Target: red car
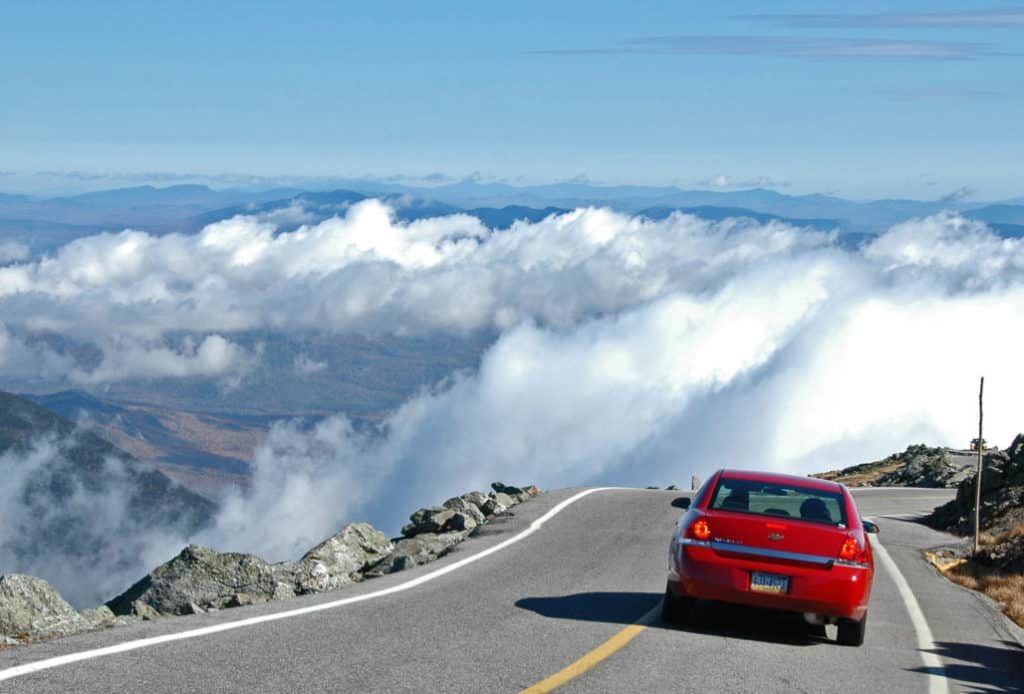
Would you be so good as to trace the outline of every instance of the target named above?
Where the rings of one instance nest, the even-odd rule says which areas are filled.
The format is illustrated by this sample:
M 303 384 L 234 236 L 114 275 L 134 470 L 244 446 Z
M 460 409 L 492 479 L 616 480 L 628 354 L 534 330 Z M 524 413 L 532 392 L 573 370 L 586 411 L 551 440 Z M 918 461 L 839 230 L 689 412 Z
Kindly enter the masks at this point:
M 852 496 L 844 485 L 805 477 L 750 471 L 720 470 L 706 481 L 677 525 L 670 546 L 669 574 L 662 615 L 668 621 L 686 623 L 695 598 L 804 613 L 809 624 L 837 624 L 839 644 L 858 646 L 863 643 L 874 569 L 873 556 L 867 533 L 878 533 L 876 525 L 861 519 Z

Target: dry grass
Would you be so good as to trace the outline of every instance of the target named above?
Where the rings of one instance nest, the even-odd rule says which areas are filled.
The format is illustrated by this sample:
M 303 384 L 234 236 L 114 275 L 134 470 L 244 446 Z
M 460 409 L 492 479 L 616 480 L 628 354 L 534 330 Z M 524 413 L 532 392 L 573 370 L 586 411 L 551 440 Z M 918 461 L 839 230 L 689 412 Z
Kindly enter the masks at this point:
M 1001 535 L 1001 541 L 1006 541 L 1020 537 L 1024 537 L 1024 522 L 1014 525 Z
M 999 542 L 998 536 L 986 531 L 982 531 L 979 535 L 979 545 L 983 547 L 990 546 Z
M 997 533 L 982 531 L 979 536 L 979 544 L 984 547 L 1004 543 L 1020 537 L 1024 537 L 1024 523 L 1018 523 L 1008 528 Z
M 947 572 L 946 576 L 955 582 L 970 589 L 982 592 L 1000 604 L 1004 613 L 1020 626 L 1024 627 L 1024 575 L 1003 573 L 991 567 L 970 560 L 965 563 Z
M 903 467 L 905 463 L 900 461 L 883 462 L 863 464 L 840 470 L 831 471 L 810 475 L 813 477 L 830 481 L 840 482 L 850 487 L 872 486 L 878 479 Z

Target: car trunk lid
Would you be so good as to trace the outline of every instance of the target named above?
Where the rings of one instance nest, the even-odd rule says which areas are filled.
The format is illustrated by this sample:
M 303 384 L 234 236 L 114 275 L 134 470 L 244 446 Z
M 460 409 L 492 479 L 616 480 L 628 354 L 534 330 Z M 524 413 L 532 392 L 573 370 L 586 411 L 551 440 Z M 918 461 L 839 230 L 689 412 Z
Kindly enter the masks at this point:
M 712 547 L 717 554 L 729 556 L 743 556 L 769 563 L 814 565 L 828 568 L 838 555 L 847 534 L 846 530 L 837 526 L 791 518 L 770 516 L 758 514 L 717 510 L 708 512 Z

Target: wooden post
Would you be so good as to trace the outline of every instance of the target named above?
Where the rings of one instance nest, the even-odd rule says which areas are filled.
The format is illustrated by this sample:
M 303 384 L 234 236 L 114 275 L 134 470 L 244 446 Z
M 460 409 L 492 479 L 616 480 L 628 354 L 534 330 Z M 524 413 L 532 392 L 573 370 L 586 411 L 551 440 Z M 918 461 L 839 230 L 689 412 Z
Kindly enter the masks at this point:
M 983 458 L 983 401 L 984 377 L 981 377 L 979 393 L 979 423 L 977 447 L 976 501 L 975 506 L 974 533 L 974 554 L 979 553 L 980 539 L 980 515 L 982 484 Z

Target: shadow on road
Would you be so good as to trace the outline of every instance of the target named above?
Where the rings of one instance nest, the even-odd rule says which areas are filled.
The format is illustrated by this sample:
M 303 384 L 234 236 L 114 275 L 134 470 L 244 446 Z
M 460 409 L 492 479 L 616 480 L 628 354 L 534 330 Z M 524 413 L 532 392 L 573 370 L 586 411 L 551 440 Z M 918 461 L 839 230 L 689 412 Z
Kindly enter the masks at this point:
M 806 624 L 800 616 L 768 610 L 708 602 L 698 602 L 693 612 L 691 623 L 681 626 L 664 623 L 659 619 L 650 624 L 651 628 L 674 630 L 719 637 L 772 642 L 800 646 L 809 646 L 829 642 L 824 628 Z M 620 592 L 592 592 L 553 597 L 524 598 L 516 602 L 516 606 L 549 618 L 614 623 L 625 625 L 633 624 L 644 614 L 660 604 L 662 596 L 658 593 Z
M 937 529 L 929 523 L 931 516 L 930 512 L 922 512 L 915 515 L 909 514 L 901 514 L 897 516 L 891 516 L 884 514 L 875 514 L 878 518 L 886 520 L 888 522 L 902 522 L 919 524 L 933 529 Z
M 941 658 L 944 664 L 943 672 L 935 674 L 944 674 L 946 678 L 968 685 L 974 685 L 979 692 L 1024 693 L 1024 650 L 1016 642 L 1004 641 L 1005 648 L 969 643 L 947 642 L 938 642 L 933 652 Z M 920 667 L 913 671 L 931 673 L 932 668 Z
M 516 601 L 516 606 L 550 618 L 615 623 L 626 625 L 633 623 L 651 609 L 660 603 L 662 596 L 658 593 L 628 592 L 593 592 L 572 594 L 567 596 L 526 598 Z
M 698 601 L 691 614 L 691 618 L 687 625 L 679 626 L 660 624 L 666 628 L 675 628 L 695 633 L 730 638 L 777 643 L 796 646 L 810 646 L 832 642 L 826 635 L 825 627 L 807 624 L 801 615 L 765 609 L 720 603 Z

